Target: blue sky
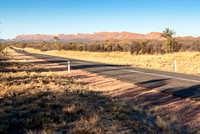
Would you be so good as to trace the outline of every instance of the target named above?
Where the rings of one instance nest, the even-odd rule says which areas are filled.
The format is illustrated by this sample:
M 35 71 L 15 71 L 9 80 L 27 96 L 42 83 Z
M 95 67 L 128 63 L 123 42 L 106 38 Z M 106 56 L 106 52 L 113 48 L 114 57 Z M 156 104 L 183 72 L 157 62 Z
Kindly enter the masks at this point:
M 101 32 L 105 31 L 110 32 L 120 32 L 124 31 L 144 34 L 155 31 L 156 32 L 161 32 L 168 27 L 176 31 L 176 36 L 193 36 L 195 37 L 200 36 L 200 0 L 0 0 L 0 38 L 14 38 L 18 35 L 23 34 L 45 34 L 56 35 L 62 33 L 66 34 L 87 33 Z

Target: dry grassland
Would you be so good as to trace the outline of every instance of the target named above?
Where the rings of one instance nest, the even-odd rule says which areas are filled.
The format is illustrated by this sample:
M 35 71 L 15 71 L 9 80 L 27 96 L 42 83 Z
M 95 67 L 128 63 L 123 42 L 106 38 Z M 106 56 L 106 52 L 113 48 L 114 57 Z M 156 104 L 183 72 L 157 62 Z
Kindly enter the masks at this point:
M 126 85 L 115 80 L 107 78 L 99 81 L 100 77 L 94 76 L 74 69 L 71 74 L 67 74 L 65 68 L 61 67 L 56 67 L 56 64 L 43 63 L 39 65 L 29 64 L 29 60 L 33 63 L 34 59 L 30 57 L 21 55 L 16 56 L 2 55 L 1 53 L 0 68 L 0 129 L 0 133 L 8 133 L 47 134 L 56 132 L 65 133 L 75 133 L 82 134 L 91 133 L 91 134 L 102 133 L 178 133 L 182 134 L 187 133 L 197 133 L 197 130 L 180 125 L 177 117 L 173 116 L 166 117 L 165 119 L 158 115 L 158 111 L 162 111 L 162 107 L 158 106 L 146 106 L 141 104 L 149 101 L 143 99 L 145 98 L 140 96 L 132 101 L 116 92 L 113 91 L 118 89 L 108 83 L 110 82 L 115 82 L 115 85 L 124 85 L 120 89 L 128 88 L 132 86 L 133 90 L 137 88 L 136 94 L 143 91 L 141 95 L 145 94 L 144 89 L 132 85 Z M 108 85 L 114 88 L 110 90 Z M 106 92 L 102 91 L 107 87 Z M 9 53 L 14 53 L 11 49 Z M 104 85 L 104 80 L 108 81 Z
M 62 51 L 55 50 L 42 52 L 42 51 L 31 48 L 26 48 L 25 50 L 29 52 L 46 54 L 63 57 L 78 59 L 97 62 L 114 64 L 123 65 L 129 65 L 135 67 L 147 68 L 152 69 L 168 71 L 173 71 L 174 73 L 174 60 L 176 60 L 177 64 L 177 72 L 182 73 L 200 75 L 200 52 L 180 52 L 171 54 L 159 55 L 131 55 L 130 53 L 126 52 L 89 52 L 81 51 L 83 52 L 77 51 L 66 51 L 60 50 Z

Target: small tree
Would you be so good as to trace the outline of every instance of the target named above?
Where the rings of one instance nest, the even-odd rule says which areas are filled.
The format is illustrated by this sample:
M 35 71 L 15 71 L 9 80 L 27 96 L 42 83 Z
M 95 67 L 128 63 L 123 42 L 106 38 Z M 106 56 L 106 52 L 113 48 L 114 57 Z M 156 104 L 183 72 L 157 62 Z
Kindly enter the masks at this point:
M 55 44 L 56 46 L 56 44 L 59 39 L 57 36 L 52 37 L 54 38 Z
M 56 44 L 59 39 L 57 36 L 55 36 L 53 37 L 55 42 L 55 47 L 56 45 Z M 61 47 L 61 43 L 58 43 L 58 49 L 60 52 Z
M 163 32 L 162 34 L 161 32 L 161 37 L 163 37 L 167 39 L 162 48 L 163 50 L 170 53 L 172 51 L 174 51 L 175 39 L 174 41 L 173 35 L 174 35 L 177 33 L 175 32 L 174 31 L 169 29 L 170 28 L 166 28 Z

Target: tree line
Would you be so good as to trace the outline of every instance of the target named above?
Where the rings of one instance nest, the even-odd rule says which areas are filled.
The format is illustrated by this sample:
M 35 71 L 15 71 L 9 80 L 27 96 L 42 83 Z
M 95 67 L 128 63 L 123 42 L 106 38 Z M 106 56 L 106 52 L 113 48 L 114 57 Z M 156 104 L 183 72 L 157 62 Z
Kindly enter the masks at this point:
M 175 52 L 184 51 L 200 51 L 200 40 L 178 40 L 174 39 L 173 41 L 155 40 L 133 40 L 117 41 L 109 40 L 102 42 L 91 42 L 87 43 L 75 42 L 58 42 L 57 41 L 56 46 L 54 42 L 46 42 L 40 41 L 28 43 L 9 43 L 12 45 L 23 48 L 28 47 L 39 49 L 42 51 L 55 50 L 66 50 L 79 51 L 100 52 L 109 52 L 114 51 L 129 52 L 132 54 L 162 54 Z M 173 44 L 167 45 L 166 44 L 170 42 L 173 42 Z

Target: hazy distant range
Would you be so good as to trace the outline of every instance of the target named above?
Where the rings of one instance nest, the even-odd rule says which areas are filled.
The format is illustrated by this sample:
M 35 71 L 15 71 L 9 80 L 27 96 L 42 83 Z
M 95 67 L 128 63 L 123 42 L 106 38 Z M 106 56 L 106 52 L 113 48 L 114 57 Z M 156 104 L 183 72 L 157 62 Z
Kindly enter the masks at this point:
M 79 42 L 86 42 L 97 41 L 101 41 L 113 39 L 117 39 L 121 40 L 126 39 L 140 39 L 157 40 L 164 40 L 160 36 L 161 33 L 157 32 L 153 32 L 146 34 L 142 34 L 126 32 L 98 32 L 100 33 L 88 34 L 80 34 L 82 33 L 74 34 L 60 34 L 57 36 L 60 42 L 73 42 L 71 41 Z M 6 41 L 11 42 L 29 42 L 40 41 L 44 41 L 49 42 L 54 41 L 54 37 L 57 35 L 50 35 L 37 34 L 33 35 L 19 35 L 15 38 L 6 40 Z M 189 39 L 198 39 L 190 36 L 186 36 L 188 37 L 178 37 L 176 38 Z M 198 37 L 199 38 L 200 40 L 200 37 Z

